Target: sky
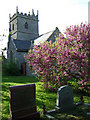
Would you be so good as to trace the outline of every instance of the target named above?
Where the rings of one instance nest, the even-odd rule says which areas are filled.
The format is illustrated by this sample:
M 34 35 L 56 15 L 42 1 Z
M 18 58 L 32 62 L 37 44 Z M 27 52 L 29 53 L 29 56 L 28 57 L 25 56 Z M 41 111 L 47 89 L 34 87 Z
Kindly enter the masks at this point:
M 2 0 L 2 2 L 0 4 L 0 34 L 0 38 L 2 41 L 2 42 L 0 41 L 0 46 L 2 46 L 2 47 L 7 45 L 8 35 L 9 31 L 9 14 L 11 14 L 11 17 L 16 11 L 16 6 L 18 6 L 18 10 L 19 12 L 28 13 L 32 13 L 32 9 L 34 9 L 35 14 L 37 14 L 37 9 L 39 12 L 39 35 L 43 34 L 44 33 L 48 32 L 55 29 L 57 26 L 62 33 L 64 32 L 66 27 L 71 25 L 80 24 L 81 22 L 85 23 L 86 21 L 88 24 L 88 4 L 89 0 Z M 2 37 L 3 34 L 7 35 L 5 36 L 7 37 Z

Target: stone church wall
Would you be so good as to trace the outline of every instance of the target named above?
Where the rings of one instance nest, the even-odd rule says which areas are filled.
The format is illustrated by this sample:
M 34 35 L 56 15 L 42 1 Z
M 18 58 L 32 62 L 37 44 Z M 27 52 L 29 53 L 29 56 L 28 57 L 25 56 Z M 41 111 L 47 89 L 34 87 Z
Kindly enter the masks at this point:
M 56 28 L 55 32 L 52 34 L 48 40 L 49 41 L 53 42 L 52 43 L 56 41 L 56 37 L 58 37 L 60 32 L 58 28 Z
M 25 52 L 17 52 L 14 44 L 12 40 L 10 40 L 8 52 L 8 58 L 7 56 L 9 62 L 11 58 L 12 60 L 12 61 L 17 63 L 18 68 L 21 69 L 21 64 L 25 62 L 24 56 Z
M 26 75 L 29 76 L 34 76 L 33 73 L 34 72 L 30 70 L 30 67 L 28 63 L 26 63 Z
M 26 52 L 16 52 L 16 61 L 19 69 L 21 69 L 22 62 L 23 64 L 25 61 L 24 57 L 25 53 Z
M 21 50 L 21 53 L 20 51 L 16 51 L 21 49 L 16 48 L 15 43 L 14 44 L 13 39 L 19 40 L 23 41 L 21 40 L 27 41 L 31 41 L 32 44 L 33 41 L 31 40 L 37 39 L 35 38 L 39 37 L 39 30 L 38 21 L 39 23 L 38 16 L 38 11 L 36 16 L 34 13 L 34 12 L 33 10 L 31 15 L 30 13 L 28 14 L 24 13 L 26 14 L 20 13 L 19 14 L 18 9 L 17 7 L 16 12 L 11 18 L 10 16 L 9 27 L 9 32 L 11 32 L 10 39 L 8 41 L 8 55 L 7 57 L 9 61 L 12 58 L 13 61 L 17 63 L 18 68 L 21 70 L 22 68 L 22 63 L 23 65 L 25 62 L 25 67 L 26 67 L 25 70 L 26 73 L 24 73 L 28 76 L 32 76 L 33 74 L 32 75 L 32 70 L 30 70 L 30 68 L 28 64 L 27 63 L 26 64 L 25 61 L 24 56 L 26 52 L 23 52 L 25 49 Z M 59 32 L 58 28 L 56 28 L 55 32 L 50 36 L 51 37 L 46 40 L 50 41 L 51 39 L 52 43 L 54 42 L 56 38 L 54 37 L 56 36 L 60 33 Z M 30 46 L 31 48 L 33 47 L 31 46 Z
M 11 34 L 13 39 L 16 39 L 17 37 L 17 26 L 18 28 L 17 23 L 17 19 L 16 19 L 12 20 L 12 21 L 10 25 L 11 27 Z
M 38 37 L 38 20 L 34 20 L 27 17 L 23 17 L 19 16 L 18 19 L 18 24 L 17 22 L 18 26 L 18 30 L 17 34 L 18 34 L 17 38 L 20 40 L 30 40 L 35 38 Z M 25 23 L 29 24 L 28 25 L 28 27 L 29 28 L 25 29 Z
M 9 25 L 10 23 L 11 32 L 11 36 L 13 39 L 24 40 L 29 40 L 37 38 L 39 36 L 38 23 L 38 15 L 35 16 L 34 12 L 33 15 L 28 14 L 28 16 L 25 12 L 25 14 L 17 12 L 17 13 L 10 18 L 10 22 Z M 25 28 L 25 24 L 27 24 L 26 26 Z
M 12 40 L 10 40 L 9 45 L 8 53 L 6 54 L 8 55 L 7 58 L 9 62 L 11 58 L 15 63 L 16 61 L 16 50 Z

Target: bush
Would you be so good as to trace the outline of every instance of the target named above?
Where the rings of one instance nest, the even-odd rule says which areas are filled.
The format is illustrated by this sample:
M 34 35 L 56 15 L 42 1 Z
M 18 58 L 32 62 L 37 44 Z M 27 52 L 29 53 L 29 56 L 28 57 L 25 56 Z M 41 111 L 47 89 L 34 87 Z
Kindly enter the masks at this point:
M 57 88 L 63 85 L 68 84 L 69 84 L 68 82 L 69 80 L 74 81 L 72 80 L 76 81 L 79 88 L 84 89 L 88 82 L 88 53 L 89 55 L 88 48 L 88 25 L 82 23 L 79 25 L 71 26 L 67 28 L 65 33 L 66 35 L 66 39 L 63 34 L 60 34 L 59 36 L 53 44 L 50 43 L 52 42 L 48 42 L 41 44 L 39 45 L 41 46 L 34 46 L 34 49 L 29 51 L 25 56 L 26 61 L 32 66 L 34 71 L 41 77 L 41 81 L 44 82 L 44 88 L 50 89 L 53 90 L 57 90 Z
M 2 75 L 16 76 L 17 76 L 21 75 L 20 70 L 18 68 L 16 63 L 11 60 L 10 61 L 10 62 L 7 61 L 6 63 L 3 59 L 2 66 Z

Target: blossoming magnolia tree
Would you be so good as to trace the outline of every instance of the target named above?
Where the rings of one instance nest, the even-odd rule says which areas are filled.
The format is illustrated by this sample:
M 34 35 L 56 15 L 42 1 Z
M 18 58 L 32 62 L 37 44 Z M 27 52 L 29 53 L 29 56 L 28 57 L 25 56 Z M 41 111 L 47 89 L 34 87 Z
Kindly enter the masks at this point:
M 65 32 L 66 36 L 65 38 L 63 34 L 60 34 L 59 36 L 53 44 L 50 43 L 52 42 L 46 42 L 42 44 L 39 45 L 41 46 L 34 46 L 33 50 L 30 50 L 25 56 L 26 61 L 31 65 L 34 72 L 40 77 L 42 82 L 44 82 L 44 87 L 49 89 L 51 90 L 55 90 L 62 85 L 70 83 L 68 81 L 76 80 L 77 84 L 81 86 L 83 88 L 87 85 L 88 81 L 88 43 L 88 25 L 86 24 L 81 23 L 80 25 L 67 27 Z

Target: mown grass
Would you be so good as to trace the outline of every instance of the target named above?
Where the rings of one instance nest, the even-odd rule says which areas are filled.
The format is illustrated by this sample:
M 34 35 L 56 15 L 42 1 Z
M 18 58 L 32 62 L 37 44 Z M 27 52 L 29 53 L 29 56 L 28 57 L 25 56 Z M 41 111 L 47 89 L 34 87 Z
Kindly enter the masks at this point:
M 13 86 L 26 84 L 35 83 L 36 87 L 36 98 L 37 110 L 41 112 L 43 110 L 42 108 L 44 103 L 46 106 L 47 110 L 53 109 L 53 106 L 55 106 L 56 98 L 56 94 L 54 93 L 49 92 L 47 93 L 48 92 L 44 90 L 41 82 L 34 77 L 20 76 L 12 76 L 14 77 L 10 76 L 3 76 L 2 79 L 2 92 L 1 90 L 2 96 L 2 118 L 5 119 L 10 117 L 9 114 L 9 89 L 8 91 L 9 86 Z
M 46 107 L 46 110 L 50 110 L 54 109 L 54 108 L 56 104 L 57 93 L 55 92 L 50 92 L 45 90 L 42 85 L 44 84 L 38 80 L 34 77 L 22 76 L 3 76 L 2 79 L 2 91 L 0 91 L 2 94 L 2 120 L 5 120 L 10 117 L 9 110 L 9 86 L 13 86 L 26 84 L 35 83 L 36 87 L 36 99 L 37 111 L 39 111 L 41 113 L 43 110 L 43 103 Z M 77 92 L 74 92 L 74 102 L 78 103 L 80 99 L 79 98 L 81 94 L 82 93 L 78 94 L 80 93 L 77 94 Z M 87 96 L 83 96 L 84 98 L 84 102 L 86 103 L 90 103 L 90 98 Z M 40 118 L 44 119 L 46 118 L 42 117 Z

